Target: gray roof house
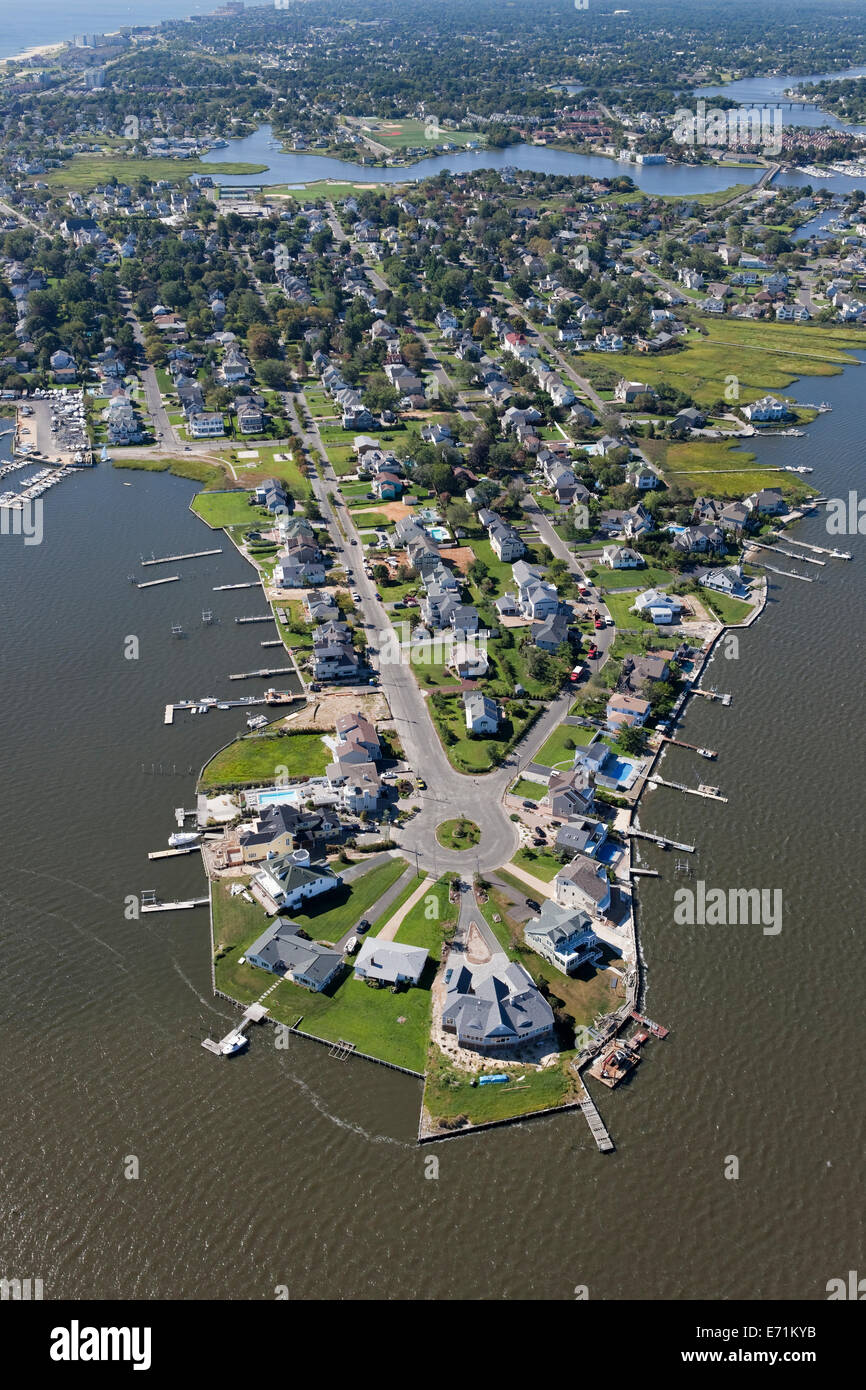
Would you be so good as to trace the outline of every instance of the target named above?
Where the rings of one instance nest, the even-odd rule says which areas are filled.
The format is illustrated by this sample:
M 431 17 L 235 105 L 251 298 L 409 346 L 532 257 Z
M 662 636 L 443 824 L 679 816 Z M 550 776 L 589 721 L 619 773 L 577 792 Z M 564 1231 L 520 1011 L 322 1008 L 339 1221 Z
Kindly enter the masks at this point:
M 540 914 L 525 924 L 524 938 L 528 946 L 546 959 L 564 974 L 572 974 L 587 964 L 596 965 L 601 955 L 601 944 L 592 929 L 592 922 L 587 913 L 579 908 L 561 906 L 549 899 L 545 899 Z
M 466 727 L 469 732 L 493 734 L 497 732 L 500 720 L 500 708 L 494 700 L 478 691 L 465 693 L 463 697 Z
M 355 978 L 361 980 L 377 980 L 388 984 L 401 983 L 418 984 L 427 960 L 427 948 L 376 938 L 367 938 L 355 962 Z
M 470 965 L 466 958 L 452 951 L 446 961 L 444 977 L 445 997 L 442 1013 L 443 1031 L 456 1034 L 459 1045 L 479 1051 L 512 1047 L 526 1040 L 542 1036 L 552 1031 L 554 1020 L 551 1007 L 538 990 L 525 968 L 515 962 L 510 962 L 504 953 L 497 953 L 483 965 Z
M 297 924 L 286 918 L 278 917 L 246 952 L 246 958 L 252 964 L 286 978 L 317 993 L 325 988 L 339 971 L 342 961 L 341 953 L 298 936 Z
M 610 906 L 611 898 L 610 884 L 604 867 L 584 855 L 578 855 L 558 872 L 554 880 L 554 889 L 556 901 L 559 905 L 568 908 L 577 908 L 594 915 L 604 914 Z
M 535 646 L 547 652 L 554 652 L 564 643 L 568 641 L 569 626 L 567 618 L 561 613 L 554 613 L 543 620 L 533 631 L 533 641 Z
M 580 817 L 569 822 L 558 830 L 555 843 L 555 850 L 562 854 L 571 854 L 582 853 L 594 858 L 607 839 L 607 829 L 603 823 L 587 817 Z
M 343 879 L 327 865 L 312 865 L 307 851 L 297 850 L 287 854 L 267 859 L 262 868 L 250 882 L 250 892 L 270 911 L 293 908 L 303 901 L 329 891 L 341 885 Z

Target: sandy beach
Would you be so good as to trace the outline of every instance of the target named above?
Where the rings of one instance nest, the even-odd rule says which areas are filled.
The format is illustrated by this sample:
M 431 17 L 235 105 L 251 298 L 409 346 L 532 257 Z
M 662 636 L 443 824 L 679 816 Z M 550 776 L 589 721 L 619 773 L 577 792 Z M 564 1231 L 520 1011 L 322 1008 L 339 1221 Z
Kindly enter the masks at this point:
M 45 57 L 61 50 L 66 46 L 64 40 L 50 44 L 31 47 L 19 54 L 6 57 L 1 61 L 8 63 L 24 62 L 39 57 Z

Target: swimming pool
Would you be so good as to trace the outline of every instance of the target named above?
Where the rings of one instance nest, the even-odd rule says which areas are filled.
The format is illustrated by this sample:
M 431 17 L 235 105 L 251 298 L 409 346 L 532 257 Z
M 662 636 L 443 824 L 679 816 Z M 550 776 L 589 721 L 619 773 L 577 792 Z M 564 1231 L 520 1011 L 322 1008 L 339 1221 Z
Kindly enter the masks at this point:
M 257 793 L 255 798 L 257 806 L 261 808 L 266 805 L 281 804 L 297 804 L 299 800 L 299 793 L 297 788 L 277 788 Z
M 429 533 L 432 539 L 438 542 L 446 542 L 451 539 L 450 534 L 444 527 L 438 526 L 429 527 Z

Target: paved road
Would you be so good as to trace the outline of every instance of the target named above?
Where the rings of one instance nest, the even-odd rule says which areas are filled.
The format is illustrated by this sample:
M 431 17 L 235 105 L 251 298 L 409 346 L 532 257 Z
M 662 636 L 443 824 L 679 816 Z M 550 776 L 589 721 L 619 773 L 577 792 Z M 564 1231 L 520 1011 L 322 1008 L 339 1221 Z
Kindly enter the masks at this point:
M 160 446 L 176 449 L 181 443 L 165 409 L 154 366 L 142 365 L 139 372 L 144 389 L 147 406 L 153 425 L 155 439 Z M 127 317 L 140 350 L 143 363 L 147 363 L 144 352 L 144 339 L 142 327 L 132 307 L 131 296 L 128 290 L 121 288 L 120 298 L 126 309 Z

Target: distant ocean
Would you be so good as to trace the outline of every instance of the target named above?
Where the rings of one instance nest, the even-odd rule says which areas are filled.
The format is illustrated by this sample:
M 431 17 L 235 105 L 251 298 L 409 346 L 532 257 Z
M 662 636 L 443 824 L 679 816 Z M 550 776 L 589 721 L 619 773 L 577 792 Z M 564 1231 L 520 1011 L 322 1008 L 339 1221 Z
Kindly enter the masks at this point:
M 110 32 L 124 25 L 146 25 L 165 19 L 174 19 L 213 12 L 221 0 L 137 0 L 137 4 L 124 0 L 29 0 L 26 5 L 4 7 L 3 23 L 0 27 L 0 58 L 16 55 L 29 48 L 70 39 L 76 34 Z

